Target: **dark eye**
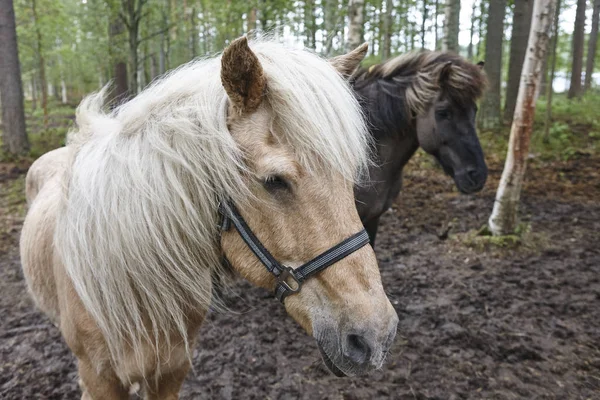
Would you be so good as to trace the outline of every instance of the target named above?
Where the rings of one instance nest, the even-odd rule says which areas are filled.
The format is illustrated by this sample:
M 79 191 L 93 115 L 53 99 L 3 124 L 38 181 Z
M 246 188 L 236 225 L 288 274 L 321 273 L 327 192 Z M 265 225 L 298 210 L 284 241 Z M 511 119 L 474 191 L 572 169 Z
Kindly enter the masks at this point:
M 288 182 L 282 176 L 276 175 L 266 177 L 263 184 L 267 191 L 274 192 L 284 190 L 289 190 L 290 186 Z
M 441 109 L 436 111 L 436 116 L 441 119 L 450 119 L 451 117 L 451 113 L 450 111 L 445 109 Z

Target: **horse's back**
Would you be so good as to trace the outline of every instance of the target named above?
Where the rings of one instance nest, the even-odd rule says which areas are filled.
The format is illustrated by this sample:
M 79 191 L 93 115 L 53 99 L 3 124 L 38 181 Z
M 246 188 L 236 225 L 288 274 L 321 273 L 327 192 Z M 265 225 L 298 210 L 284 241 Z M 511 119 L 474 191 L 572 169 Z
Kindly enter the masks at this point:
M 62 176 L 67 167 L 69 152 L 68 148 L 61 148 L 48 153 L 41 157 L 31 166 L 26 179 L 26 195 L 30 208 L 25 219 L 20 240 L 20 250 L 22 267 L 29 289 L 39 308 L 47 314 L 56 324 L 58 321 L 59 309 L 54 272 L 54 254 L 53 241 L 57 212 L 61 196 Z

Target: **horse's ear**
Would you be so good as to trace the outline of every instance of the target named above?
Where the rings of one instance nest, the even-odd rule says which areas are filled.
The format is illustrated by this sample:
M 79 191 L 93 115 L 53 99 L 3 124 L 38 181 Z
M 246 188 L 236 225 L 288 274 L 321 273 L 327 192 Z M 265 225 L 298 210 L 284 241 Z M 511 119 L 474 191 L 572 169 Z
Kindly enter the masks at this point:
M 441 69 L 439 77 L 439 81 L 440 85 L 442 85 L 446 83 L 450 78 L 451 73 L 452 69 L 452 61 L 449 61 L 445 63 Z
M 251 112 L 255 110 L 260 105 L 266 86 L 266 80 L 264 76 L 263 69 L 258 58 L 248 46 L 248 42 L 246 37 L 242 37 L 232 42 L 225 50 L 221 59 L 221 78 L 222 84 L 230 100 L 234 110 L 239 114 Z
M 334 57 L 329 60 L 330 64 L 332 65 L 346 78 L 350 77 L 355 71 L 358 67 L 360 63 L 364 58 L 368 50 L 368 43 L 364 43 L 355 49 L 350 52 L 346 54 Z
M 480 61 L 477 63 L 477 67 L 478 65 L 480 69 L 483 70 L 484 66 L 485 66 L 485 62 L 484 61 Z

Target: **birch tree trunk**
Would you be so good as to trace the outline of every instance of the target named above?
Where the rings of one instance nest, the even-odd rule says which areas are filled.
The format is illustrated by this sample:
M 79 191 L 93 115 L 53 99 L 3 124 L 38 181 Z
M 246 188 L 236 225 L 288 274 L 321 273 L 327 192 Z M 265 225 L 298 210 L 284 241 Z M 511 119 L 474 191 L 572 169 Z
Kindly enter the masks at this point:
M 349 22 L 348 39 L 346 43 L 346 50 L 347 52 L 352 50 L 359 46 L 362 42 L 363 16 L 364 0 L 349 0 L 348 7 Z
M 517 215 L 522 183 L 526 168 L 526 162 L 529 151 L 530 139 L 535 111 L 535 100 L 537 87 L 540 83 L 542 70 L 542 62 L 546 55 L 555 8 L 557 0 L 535 0 L 532 25 L 529 37 L 526 56 L 523 67 L 514 118 L 512 125 L 506 162 L 498 189 L 492 213 L 489 219 L 489 228 L 493 235 L 504 235 L 514 233 L 517 226 Z
M 460 10 L 460 0 L 446 0 L 445 10 L 444 31 L 443 45 L 442 50 L 447 51 L 452 51 L 458 53 L 459 49 L 458 43 Z
M 592 79 L 592 75 L 594 71 L 594 66 L 597 47 L 600 10 L 600 0 L 595 0 L 594 5 L 592 17 L 592 23 L 590 37 L 588 43 L 588 49 L 586 67 L 585 79 L 584 88 L 584 92 L 588 90 L 591 86 Z
M 24 111 L 22 83 L 19 60 L 13 0 L 0 0 L 0 91 L 3 128 L 2 140 L 4 149 L 13 154 L 23 153 L 29 149 L 29 145 L 26 130 Z

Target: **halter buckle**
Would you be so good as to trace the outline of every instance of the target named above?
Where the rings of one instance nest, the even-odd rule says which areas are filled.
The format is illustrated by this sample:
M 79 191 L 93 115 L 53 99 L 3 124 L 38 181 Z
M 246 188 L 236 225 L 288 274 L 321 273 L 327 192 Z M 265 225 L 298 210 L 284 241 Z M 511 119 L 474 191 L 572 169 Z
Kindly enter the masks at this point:
M 282 271 L 277 277 L 277 286 L 282 286 L 286 291 L 286 295 L 299 292 L 302 284 L 295 274 L 293 268 L 284 265 Z

